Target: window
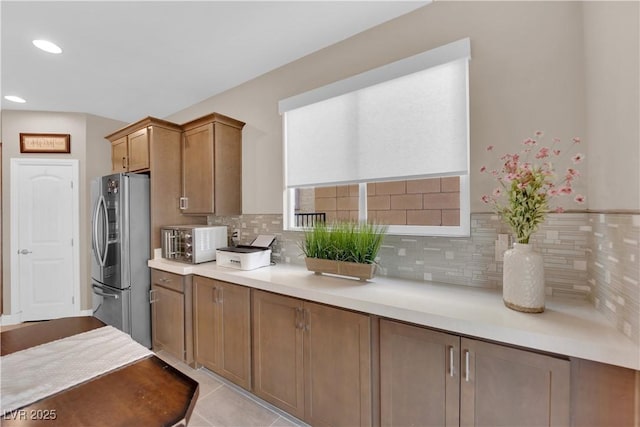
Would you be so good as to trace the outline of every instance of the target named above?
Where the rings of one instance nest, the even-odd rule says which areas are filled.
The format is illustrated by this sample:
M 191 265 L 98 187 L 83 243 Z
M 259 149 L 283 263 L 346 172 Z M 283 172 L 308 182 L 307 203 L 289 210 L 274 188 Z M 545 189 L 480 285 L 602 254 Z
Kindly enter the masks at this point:
M 468 64 L 470 48 L 469 39 L 464 39 L 314 90 L 280 101 L 284 124 L 285 181 L 285 229 L 293 229 L 313 225 L 314 221 L 331 221 L 335 219 L 363 220 L 389 224 L 389 232 L 395 234 L 438 235 L 469 235 L 468 130 Z

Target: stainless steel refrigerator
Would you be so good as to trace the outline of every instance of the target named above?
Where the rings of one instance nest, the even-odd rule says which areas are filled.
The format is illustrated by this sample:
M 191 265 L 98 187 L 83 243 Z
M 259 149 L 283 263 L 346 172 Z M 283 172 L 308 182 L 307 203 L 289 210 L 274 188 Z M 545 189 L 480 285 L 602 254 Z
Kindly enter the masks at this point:
M 150 249 L 149 179 L 146 175 L 121 173 L 94 179 L 91 183 L 92 207 L 92 274 L 93 312 L 95 317 L 129 334 L 138 342 L 148 348 L 151 348 L 150 309 L 149 295 L 150 285 L 149 269 L 147 265 Z

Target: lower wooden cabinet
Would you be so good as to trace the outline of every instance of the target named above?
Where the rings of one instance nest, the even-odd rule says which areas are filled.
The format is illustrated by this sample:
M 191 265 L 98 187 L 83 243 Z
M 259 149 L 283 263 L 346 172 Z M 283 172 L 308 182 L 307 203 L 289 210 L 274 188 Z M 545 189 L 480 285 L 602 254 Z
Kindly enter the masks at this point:
M 476 340 L 461 338 L 461 405 L 460 410 L 461 426 L 566 426 L 570 424 L 570 362 L 566 360 Z
M 370 318 L 366 315 L 260 291 L 254 291 L 252 300 L 253 320 L 254 393 L 260 397 L 312 425 L 351 426 L 372 425 L 371 353 Z
M 376 317 L 198 276 L 183 276 L 152 269 L 152 333 L 154 350 L 163 350 L 192 365 L 206 367 L 296 417 L 314 426 L 504 426 L 633 425 L 636 417 L 633 397 L 639 394 L 640 374 L 633 370 L 577 359 L 571 360 L 459 336 L 393 320 Z
M 412 425 L 475 426 L 565 426 L 570 424 L 570 362 L 566 360 L 439 332 L 383 319 L 380 326 L 381 402 L 381 425 L 386 426 Z M 457 414 L 459 404 L 459 421 Z
M 154 351 L 163 350 L 180 360 L 190 364 L 193 362 L 192 349 L 192 328 L 191 277 L 179 275 L 167 272 L 151 269 L 151 311 L 152 347 Z
M 304 380 L 303 357 L 303 302 L 297 299 L 260 291 L 253 291 L 252 301 L 253 345 L 253 379 L 254 393 L 272 404 L 301 419 L 304 418 Z
M 204 366 L 233 382 L 248 390 L 251 388 L 250 289 L 246 287 L 202 277 L 196 275 L 193 280 L 194 310 L 194 354 L 196 365 Z
M 380 391 L 381 426 L 459 426 L 459 377 L 460 338 L 453 335 L 391 321 L 380 320 Z

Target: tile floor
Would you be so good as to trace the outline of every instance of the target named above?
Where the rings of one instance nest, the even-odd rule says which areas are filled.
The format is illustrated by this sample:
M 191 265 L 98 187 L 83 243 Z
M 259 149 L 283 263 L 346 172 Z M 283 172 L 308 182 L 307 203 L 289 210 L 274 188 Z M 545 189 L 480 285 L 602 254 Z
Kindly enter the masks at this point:
M 305 423 L 292 417 L 276 408 L 203 368 L 196 370 L 176 359 L 161 350 L 156 355 L 195 380 L 199 382 L 199 397 L 190 420 L 188 427 L 275 427 L 284 427 L 307 426 Z

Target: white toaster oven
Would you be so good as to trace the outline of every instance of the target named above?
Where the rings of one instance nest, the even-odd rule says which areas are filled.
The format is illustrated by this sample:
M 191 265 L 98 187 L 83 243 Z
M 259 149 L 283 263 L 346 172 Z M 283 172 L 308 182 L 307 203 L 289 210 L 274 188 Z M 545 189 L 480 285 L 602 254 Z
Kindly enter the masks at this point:
M 162 257 L 169 260 L 191 263 L 195 264 L 205 262 L 216 260 L 216 249 L 228 246 L 227 227 L 223 226 L 178 225 L 176 226 L 165 226 L 161 228 Z

